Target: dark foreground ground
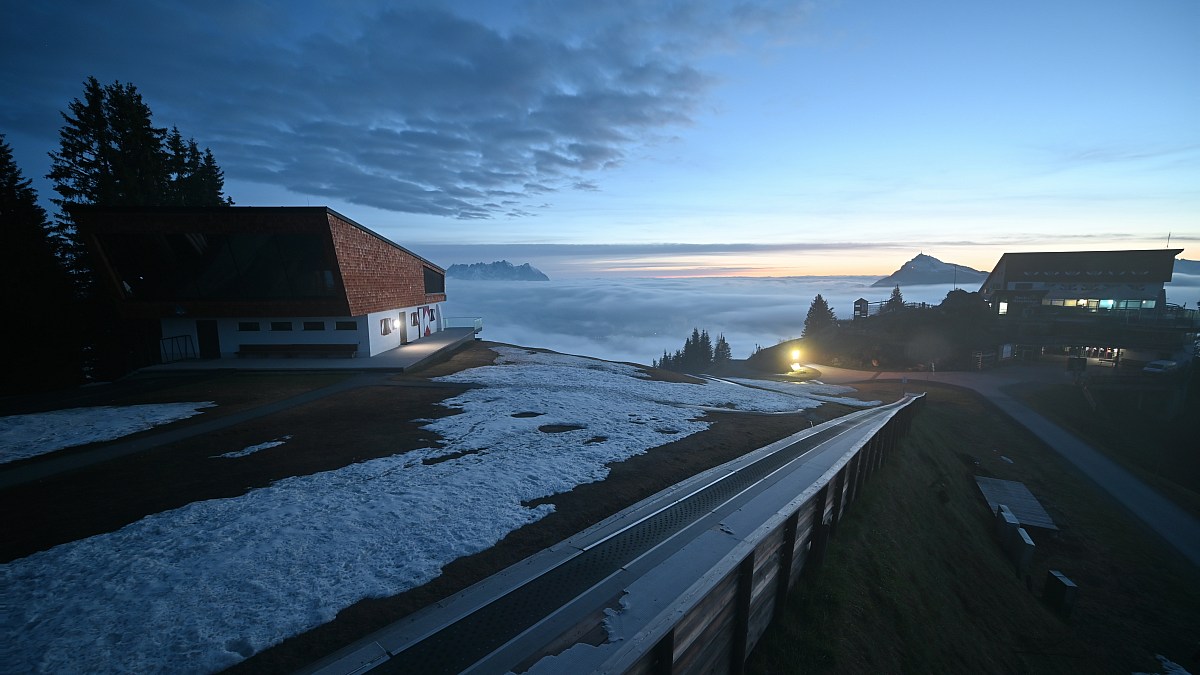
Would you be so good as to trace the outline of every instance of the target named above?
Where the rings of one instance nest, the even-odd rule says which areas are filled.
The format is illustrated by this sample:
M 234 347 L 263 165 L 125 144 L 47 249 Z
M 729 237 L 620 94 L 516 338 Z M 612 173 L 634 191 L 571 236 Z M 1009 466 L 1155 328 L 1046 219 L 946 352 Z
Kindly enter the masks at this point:
M 436 404 L 463 391 L 463 386 L 431 383 L 428 378 L 491 363 L 496 355 L 483 343 L 475 343 L 415 375 L 396 375 L 251 421 L 0 492 L 0 512 L 22 515 L 7 522 L 0 544 L 0 563 L 73 540 L 115 530 L 148 515 L 205 499 L 233 497 L 285 477 L 325 471 L 373 458 L 431 446 L 438 438 L 420 425 L 453 412 Z M 829 404 L 796 415 L 710 414 L 711 429 L 610 467 L 610 477 L 602 483 L 585 485 L 549 500 L 557 507 L 552 515 L 510 534 L 492 549 L 454 562 L 433 582 L 394 597 L 366 600 L 342 611 L 333 622 L 263 651 L 234 668 L 233 672 L 264 673 L 290 672 L 439 599 L 444 598 L 683 479 L 827 419 L 850 412 L 847 407 Z M 251 408 L 345 380 L 349 375 L 328 373 L 262 374 L 226 373 L 129 380 L 113 386 L 26 401 L 6 401 L 0 410 L 11 413 L 79 406 L 214 399 L 221 414 Z M 243 447 L 291 434 L 286 452 L 260 452 L 240 459 L 237 473 L 210 459 L 213 447 Z M 687 376 L 653 370 L 654 378 L 686 382 Z M 88 451 L 104 444 L 95 444 L 65 453 Z
M 866 486 L 863 497 L 842 524 L 823 567 L 794 593 L 783 621 L 774 624 L 752 655 L 749 673 L 1107 673 L 1164 672 L 1154 655 L 1161 654 L 1194 672 L 1200 672 L 1200 573 L 1049 449 L 974 394 L 956 389 L 933 387 L 900 450 Z M 1018 577 L 994 540 L 989 510 L 974 482 L 976 474 L 1024 482 L 1052 516 L 1060 531 L 1030 530 L 1037 548 L 1030 573 Z M 1041 601 L 1046 570 L 1061 570 L 1079 585 L 1079 600 L 1069 619 L 1056 616 Z
M 797 591 L 785 622 L 775 626 L 751 656 L 750 673 L 1127 672 L 1154 669 L 1158 652 L 1196 671 L 1200 637 L 1200 577 L 1046 449 L 974 395 L 951 389 L 934 389 L 900 453 L 874 478 L 835 538 L 826 565 Z M 381 377 L 376 382 L 217 432 L 0 492 L 0 512 L 22 516 L 8 520 L 0 546 L 0 560 L 6 561 L 71 540 L 113 530 L 146 515 L 202 499 L 234 496 L 283 477 L 328 470 L 370 458 L 428 446 L 437 440 L 416 421 L 452 413 L 436 403 L 463 390 L 459 385 L 431 385 L 428 378 L 492 362 L 495 354 L 478 342 L 416 375 Z M 255 655 L 229 672 L 287 673 L 430 603 L 454 593 L 678 481 L 848 410 L 829 404 L 798 415 L 712 414 L 710 430 L 614 465 L 607 480 L 554 497 L 555 513 L 511 534 L 490 550 L 452 562 L 433 582 L 394 597 L 366 600 L 342 611 L 334 621 Z M 73 393 L 65 404 L 50 397 L 0 405 L 3 413 L 77 405 L 214 399 L 227 414 L 339 382 L 348 375 L 300 373 L 288 375 L 225 374 L 126 381 L 115 387 Z M 1014 576 L 991 538 L 987 508 L 971 480 L 975 473 L 1026 482 L 1063 530 L 1056 534 L 1034 533 L 1039 552 L 1029 581 Z M 1081 600 L 1069 621 L 1054 616 L 1040 605 L 1041 579 L 1047 568 L 1062 569 L 1081 585 Z M 238 461 L 246 470 L 233 475 L 210 460 L 211 446 L 242 447 L 287 434 L 294 435 L 286 453 L 257 453 Z M 859 397 L 892 401 L 900 395 L 899 384 L 873 383 L 859 387 Z M 687 377 L 655 370 L 655 377 L 683 381 Z

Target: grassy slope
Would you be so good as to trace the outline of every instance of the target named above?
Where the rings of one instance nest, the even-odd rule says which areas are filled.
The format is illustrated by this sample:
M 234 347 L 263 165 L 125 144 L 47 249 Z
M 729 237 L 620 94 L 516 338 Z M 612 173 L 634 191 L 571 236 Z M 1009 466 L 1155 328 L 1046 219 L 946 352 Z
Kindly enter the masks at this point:
M 1048 450 L 972 394 L 935 388 L 900 450 L 869 483 L 836 535 L 823 568 L 796 589 L 782 620 L 775 623 L 753 653 L 747 671 L 757 673 L 1073 673 L 1127 672 L 1157 668 L 1154 654 L 1163 654 L 1195 671 L 1200 627 L 1200 574 L 1140 527 Z M 1060 526 L 1060 533 L 1032 531 L 1038 550 L 1028 579 L 1017 578 L 992 537 L 990 514 L 972 479 L 977 474 L 1025 482 Z M 1070 621 L 1061 621 L 1038 601 L 1046 569 L 1060 569 L 1080 585 L 1081 596 Z
M 1194 516 L 1200 518 L 1200 454 L 1195 450 L 1198 444 L 1195 421 L 1200 418 L 1200 395 L 1194 394 L 1185 401 L 1178 417 L 1172 421 L 1156 420 L 1153 409 L 1138 410 L 1138 393 L 1098 392 L 1093 397 L 1101 408 L 1092 410 L 1078 387 L 1070 385 L 1016 387 L 1012 392 L 1040 412 L 1085 440 L 1123 465 Z

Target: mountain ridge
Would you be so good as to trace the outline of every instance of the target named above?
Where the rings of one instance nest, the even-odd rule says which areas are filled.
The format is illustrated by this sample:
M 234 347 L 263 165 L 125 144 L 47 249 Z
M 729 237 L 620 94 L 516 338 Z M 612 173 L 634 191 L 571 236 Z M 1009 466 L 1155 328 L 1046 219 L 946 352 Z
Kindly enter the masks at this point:
M 870 284 L 875 287 L 956 283 L 967 285 L 982 283 L 988 273 L 962 265 L 944 262 L 932 256 L 920 253 L 890 275 Z
M 446 277 L 469 280 L 506 280 L 529 281 L 549 281 L 549 277 L 539 270 L 528 263 L 516 266 L 506 260 L 501 260 L 490 263 L 454 264 L 446 269 Z

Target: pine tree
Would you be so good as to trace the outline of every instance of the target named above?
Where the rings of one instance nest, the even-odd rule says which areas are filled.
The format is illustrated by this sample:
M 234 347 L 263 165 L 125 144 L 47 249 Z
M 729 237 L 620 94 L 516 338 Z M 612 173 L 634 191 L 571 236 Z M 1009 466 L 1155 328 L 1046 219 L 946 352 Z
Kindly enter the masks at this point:
M 194 139 L 185 141 L 177 128 L 168 131 L 153 125 L 151 111 L 134 84 L 116 82 L 103 87 L 93 76 L 86 79 L 83 99 L 74 99 L 62 115 L 64 124 L 60 131 L 59 151 L 50 153 L 52 164 L 47 177 L 53 181 L 58 198 L 52 200 L 59 208 L 54 228 L 69 268 L 86 286 L 91 275 L 85 251 L 78 241 L 69 208 L 75 205 L 117 206 L 217 206 L 233 204 L 224 194 L 224 176 L 208 148 L 202 153 Z
M 896 285 L 893 290 L 888 300 L 884 302 L 883 306 L 881 308 L 881 312 L 895 312 L 904 309 L 904 300 L 899 285 Z
M 219 206 L 232 205 L 232 200 L 223 196 L 224 174 L 216 163 L 211 151 L 206 148 L 202 154 L 195 139 L 184 140 L 178 128 L 173 127 L 166 137 L 164 144 L 165 189 L 162 203 L 166 205 L 195 207 L 200 206 Z
M 717 339 L 714 349 L 713 358 L 714 365 L 719 366 L 729 363 L 732 359 L 731 348 L 721 333 Z
M 54 183 L 58 210 L 52 230 L 60 259 L 71 274 L 81 303 L 77 321 L 89 333 L 83 338 L 90 360 L 85 367 L 97 378 L 123 374 L 147 357 L 134 354 L 158 333 L 154 325 L 119 321 L 114 308 L 95 287 L 93 268 L 88 252 L 79 239 L 71 209 L 77 206 L 213 206 L 233 203 L 223 195 L 223 175 L 209 151 L 201 152 L 193 139 L 185 142 L 176 128 L 169 136 L 165 129 L 153 126 L 150 109 L 134 85 L 117 82 L 103 87 L 94 77 L 86 79 L 83 98 L 73 100 L 64 113 L 58 152 L 50 152 L 51 168 L 47 175 Z
M 802 337 L 811 338 L 819 338 L 827 334 L 830 329 L 836 327 L 836 315 L 819 292 L 811 302 L 803 327 Z
M 15 330 L 3 331 L 6 354 L 22 356 L 10 359 L 0 391 L 7 394 L 77 383 L 80 375 L 77 333 L 63 325 L 65 317 L 74 315 L 74 297 L 71 280 L 56 254 L 56 246 L 51 236 L 46 212 L 37 202 L 36 193 L 15 164 L 11 150 L 4 137 L 0 134 L 0 280 L 2 305 L 8 314 L 32 325 L 45 328 L 36 340 L 22 339 L 20 344 L 7 344 L 20 336 Z
M 702 330 L 700 336 L 697 352 L 697 359 L 700 369 L 706 369 L 712 364 L 714 353 L 712 341 L 707 330 Z

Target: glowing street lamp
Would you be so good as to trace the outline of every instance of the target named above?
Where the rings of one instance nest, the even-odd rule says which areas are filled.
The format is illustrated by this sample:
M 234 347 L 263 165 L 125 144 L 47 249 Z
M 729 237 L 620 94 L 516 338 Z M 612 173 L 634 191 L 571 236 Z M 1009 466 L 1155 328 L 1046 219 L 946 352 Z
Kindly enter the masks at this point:
M 794 349 L 791 353 L 793 363 L 791 363 L 791 368 L 793 372 L 797 372 L 801 370 L 802 366 L 799 362 L 801 353 L 799 349 Z

